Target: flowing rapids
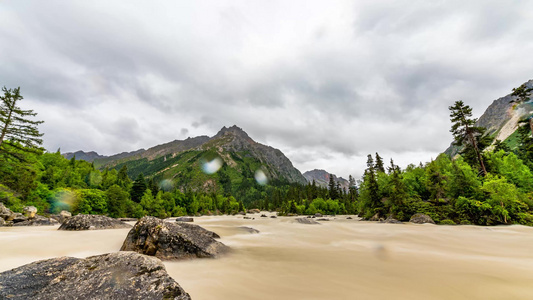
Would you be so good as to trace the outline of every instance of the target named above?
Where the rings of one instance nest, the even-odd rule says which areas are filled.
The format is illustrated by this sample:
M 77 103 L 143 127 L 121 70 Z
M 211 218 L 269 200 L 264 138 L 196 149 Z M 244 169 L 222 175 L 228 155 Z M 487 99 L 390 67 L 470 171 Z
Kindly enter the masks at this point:
M 289 217 L 261 218 L 256 213 L 255 220 L 247 220 L 240 216 L 204 217 L 195 218 L 195 223 L 221 235 L 221 241 L 234 249 L 231 253 L 220 258 L 165 262 L 168 272 L 195 300 L 210 299 L 471 299 L 533 299 L 533 228 L 521 226 L 490 227 L 468 226 L 446 226 L 403 224 L 383 224 L 350 220 L 342 215 L 320 225 L 299 224 Z M 83 257 L 117 251 L 130 229 L 71 232 L 59 231 L 55 227 L 26 227 L 0 228 L 0 272 L 37 260 L 60 256 Z M 251 227 L 259 230 L 260 234 L 251 234 L 239 226 Z

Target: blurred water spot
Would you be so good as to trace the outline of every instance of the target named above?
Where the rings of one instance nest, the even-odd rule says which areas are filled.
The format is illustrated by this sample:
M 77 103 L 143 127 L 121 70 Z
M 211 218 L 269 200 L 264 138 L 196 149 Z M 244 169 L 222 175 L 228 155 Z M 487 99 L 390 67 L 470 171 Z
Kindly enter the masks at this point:
M 169 179 L 163 179 L 159 184 L 159 188 L 164 191 L 170 191 L 172 190 L 174 186 L 172 181 Z
M 258 184 L 262 185 L 266 185 L 268 182 L 268 178 L 262 169 L 258 169 L 255 173 L 254 177 Z
M 202 171 L 207 174 L 212 174 L 218 171 L 221 167 L 223 163 L 222 159 L 221 159 L 218 157 L 210 161 L 206 161 L 202 163 Z

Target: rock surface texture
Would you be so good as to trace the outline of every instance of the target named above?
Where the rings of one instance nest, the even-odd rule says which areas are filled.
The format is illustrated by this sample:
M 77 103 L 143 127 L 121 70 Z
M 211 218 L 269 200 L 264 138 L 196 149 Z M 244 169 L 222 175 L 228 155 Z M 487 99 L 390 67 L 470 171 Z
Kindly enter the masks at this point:
M 74 230 L 72 231 L 81 230 L 85 230 L 108 229 L 127 228 L 131 228 L 132 226 L 116 219 L 111 218 L 106 216 L 96 215 L 85 215 L 82 214 L 66 219 L 63 224 L 59 228 L 59 230 Z
M 435 223 L 432 219 L 432 218 L 427 215 L 419 213 L 418 213 L 416 214 L 415 214 L 411 217 L 409 222 L 418 224 L 422 224 L 426 223 L 435 224 Z
M 52 218 L 47 218 L 39 215 L 35 215 L 35 217 L 21 222 L 14 223 L 13 226 L 45 226 L 56 225 L 60 223 L 56 220 Z
M 321 224 L 319 223 L 314 220 L 310 218 L 298 218 L 294 219 L 299 223 L 304 224 L 310 224 L 312 225 Z
M 220 242 L 216 241 L 214 238 L 219 236 L 215 233 L 207 230 L 197 225 L 182 222 L 170 223 L 154 217 L 142 217 L 130 231 L 123 244 L 121 251 L 135 251 L 143 254 L 155 256 L 161 259 L 170 260 L 198 258 L 213 258 L 220 254 L 227 252 L 229 248 Z
M 9 299 L 13 300 L 32 299 L 40 300 L 49 299 L 61 300 L 66 299 L 168 299 L 182 300 L 190 299 L 189 295 L 168 275 L 163 264 L 159 259 L 132 252 L 119 252 L 89 257 L 85 259 L 66 257 L 55 258 L 32 263 L 4 272 L 0 274 L 0 299 Z

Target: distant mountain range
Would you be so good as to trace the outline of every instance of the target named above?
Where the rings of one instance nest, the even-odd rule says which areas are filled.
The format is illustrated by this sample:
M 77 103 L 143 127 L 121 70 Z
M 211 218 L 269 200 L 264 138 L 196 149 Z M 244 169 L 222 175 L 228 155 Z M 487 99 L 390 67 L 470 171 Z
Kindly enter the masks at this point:
M 307 182 L 311 183 L 314 181 L 319 186 L 324 187 L 328 187 L 330 179 L 330 175 L 332 175 L 335 183 L 339 183 L 341 188 L 345 188 L 347 191 L 349 187 L 349 181 L 341 177 L 337 177 L 336 175 L 328 173 L 328 172 L 324 170 L 314 169 L 315 170 L 308 171 L 302 174 L 306 178 Z

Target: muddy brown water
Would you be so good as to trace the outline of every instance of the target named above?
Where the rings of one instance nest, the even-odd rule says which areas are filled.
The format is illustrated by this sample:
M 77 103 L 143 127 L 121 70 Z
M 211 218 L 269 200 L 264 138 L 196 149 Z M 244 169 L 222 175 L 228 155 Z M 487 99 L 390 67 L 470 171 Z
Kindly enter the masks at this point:
M 473 226 L 446 226 L 403 224 L 383 224 L 353 220 L 340 216 L 318 225 L 299 224 L 289 217 L 261 218 L 256 213 L 254 221 L 245 219 L 241 216 L 196 217 L 194 222 L 221 235 L 221 241 L 233 249 L 232 253 L 217 259 L 200 259 L 165 263 L 168 272 L 195 300 L 210 299 L 467 299 L 533 299 L 533 228 L 522 226 L 485 227 Z M 117 251 L 120 247 L 129 230 L 125 229 L 73 232 L 58 231 L 56 226 L 46 227 L 0 227 L 0 272 L 37 260 L 60 256 L 83 257 Z M 259 230 L 260 234 L 251 234 L 239 226 L 251 227 Z

